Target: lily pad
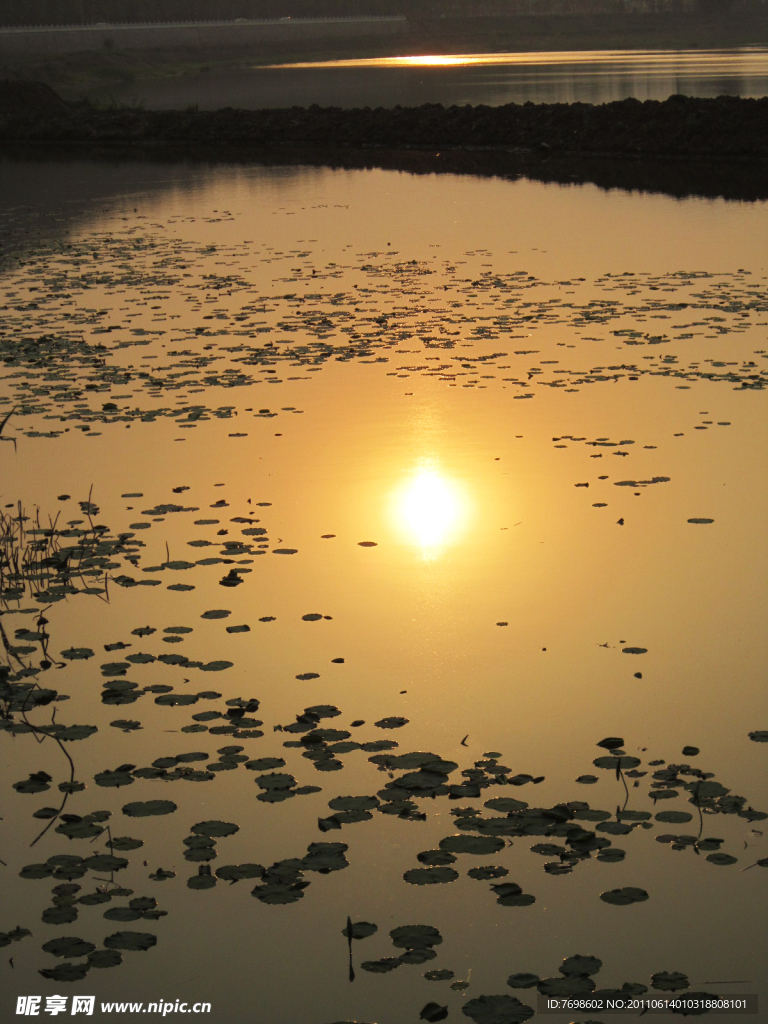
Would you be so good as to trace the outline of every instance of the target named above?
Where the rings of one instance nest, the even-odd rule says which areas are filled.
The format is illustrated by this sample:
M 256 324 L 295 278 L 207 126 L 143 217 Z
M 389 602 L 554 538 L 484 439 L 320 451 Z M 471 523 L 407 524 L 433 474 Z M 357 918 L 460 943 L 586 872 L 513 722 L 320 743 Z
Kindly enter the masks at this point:
M 87 960 L 88 966 L 93 968 L 104 969 L 116 966 L 122 963 L 123 958 L 120 952 L 116 949 L 101 949 L 89 954 Z
M 438 929 L 431 926 L 421 925 L 408 925 L 398 927 L 389 932 L 394 945 L 399 948 L 410 949 L 427 949 L 442 943 L 443 939 Z
M 505 844 L 502 838 L 495 836 L 454 835 L 442 839 L 439 844 L 440 849 L 453 853 L 464 853 L 482 855 L 487 855 L 496 853 L 503 849 Z
M 617 906 L 624 906 L 645 901 L 649 898 L 647 892 L 643 889 L 632 887 L 624 887 L 600 893 L 600 899 L 607 903 Z
M 104 939 L 104 944 L 108 949 L 134 951 L 145 951 L 151 948 L 157 944 L 157 938 L 154 934 L 129 931 L 122 931 L 113 934 Z
M 152 800 L 150 801 L 139 801 L 126 804 L 122 809 L 122 813 L 131 817 L 139 817 L 165 815 L 173 812 L 177 809 L 177 805 L 171 801 L 163 800 Z
M 530 973 L 521 972 L 512 975 L 507 979 L 507 983 L 510 987 L 517 988 L 531 988 L 537 986 L 540 980 L 538 975 Z
M 603 962 L 597 957 L 577 954 L 565 959 L 559 969 L 562 974 L 568 976 L 589 976 L 598 973 L 603 965 Z
M 50 940 L 43 945 L 42 949 L 46 952 L 58 957 L 79 957 L 84 956 L 96 949 L 95 944 L 76 937 L 63 937 Z
M 534 1010 L 514 997 L 503 995 L 479 996 L 462 1005 L 462 1013 L 473 1020 L 477 1024 L 522 1024 L 534 1015 Z
M 706 858 L 707 861 L 718 866 L 728 866 L 737 863 L 737 858 L 724 853 L 711 853 Z
M 469 877 L 479 880 L 490 880 L 506 876 L 509 873 L 507 869 L 501 866 L 484 866 L 469 869 L 467 873 Z
M 372 973 L 388 973 L 400 966 L 402 962 L 399 958 L 388 957 L 373 961 L 365 961 L 360 965 L 362 969 Z
M 450 867 L 444 866 L 436 866 L 428 868 L 416 868 L 407 870 L 403 876 L 404 880 L 410 884 L 423 885 L 448 883 L 454 881 L 459 877 L 459 873 Z
M 40 970 L 39 973 L 47 979 L 59 982 L 72 982 L 84 980 L 91 965 L 89 963 L 83 964 L 65 963 L 55 967 Z
M 362 921 L 348 924 L 341 932 L 345 937 L 360 940 L 371 936 L 377 932 L 377 925 L 369 922 Z
M 426 1021 L 430 1024 L 441 1021 L 447 1018 L 448 1014 L 448 1007 L 440 1005 L 434 1002 L 428 1002 L 422 1009 L 418 1019 Z
M 656 972 L 651 979 L 651 984 L 653 988 L 661 991 L 669 991 L 673 992 L 688 988 L 690 984 L 688 977 L 680 972 Z
M 216 820 L 202 822 L 192 826 L 190 831 L 199 836 L 213 838 L 217 838 L 232 835 L 239 831 L 239 826 L 234 824 Z

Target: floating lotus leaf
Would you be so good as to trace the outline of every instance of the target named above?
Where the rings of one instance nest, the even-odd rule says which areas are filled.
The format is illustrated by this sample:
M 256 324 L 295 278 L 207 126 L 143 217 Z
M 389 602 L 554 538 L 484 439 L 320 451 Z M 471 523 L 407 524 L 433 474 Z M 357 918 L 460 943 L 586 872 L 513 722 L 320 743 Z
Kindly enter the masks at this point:
M 110 901 L 115 890 L 111 890 L 105 893 L 97 892 L 87 894 L 79 898 L 78 903 L 88 906 L 93 905 L 98 905 L 104 903 L 110 902 Z
M 404 880 L 410 884 L 422 885 L 446 883 L 454 881 L 459 877 L 459 873 L 450 867 L 441 866 L 426 868 L 416 868 L 407 870 L 403 876 Z
M 516 907 L 522 907 L 529 906 L 536 902 L 536 898 L 533 895 L 525 893 L 510 893 L 497 896 L 497 903 L 503 906 Z
M 608 737 L 598 742 L 597 746 L 610 750 L 621 748 L 624 746 L 624 739 L 619 737 Z
M 42 914 L 42 919 L 43 923 L 54 925 L 68 924 L 74 922 L 78 916 L 78 910 L 72 906 L 53 906 L 45 909 Z
M 216 820 L 202 822 L 192 826 L 190 831 L 196 835 L 202 837 L 217 838 L 232 835 L 239 831 L 239 826 L 234 824 Z
M 122 730 L 127 733 L 141 729 L 142 727 L 140 721 L 130 720 L 116 720 L 110 723 L 111 726 Z
M 80 981 L 85 978 L 90 967 L 90 963 L 82 964 L 65 963 L 52 968 L 43 969 L 38 972 L 47 979 L 59 982 L 71 982 Z
M 168 814 L 177 810 L 177 805 L 171 801 L 163 800 L 152 800 L 150 801 L 140 801 L 127 804 L 123 806 L 122 813 L 128 816 L 133 817 L 155 816 Z
M 288 790 L 296 786 L 296 780 L 293 776 L 283 773 L 271 773 L 259 776 L 254 780 L 259 787 L 265 790 Z
M 370 796 L 360 796 L 356 797 L 348 796 L 340 796 L 331 800 L 328 805 L 331 809 L 343 811 L 360 810 L 370 810 L 379 806 L 379 801 L 376 797 Z
M 343 843 L 311 843 L 308 848 L 308 854 L 301 860 L 305 869 L 324 873 L 342 869 L 349 866 L 345 856 L 348 846 Z
M 653 988 L 661 991 L 678 991 L 688 988 L 690 984 L 687 976 L 679 972 L 656 972 L 651 979 L 651 984 Z
M 383 729 L 393 729 L 400 728 L 408 723 L 408 719 L 395 716 L 391 716 L 375 722 L 376 727 Z
M 129 772 L 117 770 L 108 770 L 97 774 L 93 777 L 96 784 L 103 787 L 118 787 L 132 784 L 135 780 Z
M 127 867 L 129 863 L 127 859 L 116 857 L 110 854 L 98 854 L 87 858 L 83 861 L 83 865 L 92 871 L 107 872 L 111 872 L 121 870 Z
M 165 693 L 155 698 L 155 703 L 162 706 L 169 706 L 173 707 L 178 706 L 192 705 L 198 701 L 198 696 L 194 694 Z
M 507 980 L 507 984 L 511 987 L 516 988 L 531 988 L 537 985 L 540 980 L 538 975 L 523 972 L 511 975 Z
M 737 858 L 724 853 L 711 853 L 706 858 L 707 861 L 719 866 L 728 866 L 737 863 Z
M 701 525 L 714 523 L 714 519 L 708 518 L 691 518 L 686 521 L 690 524 L 701 524 Z
M 165 870 L 159 867 L 155 872 L 151 873 L 149 877 L 155 881 L 162 881 L 176 877 L 175 872 Z
M 632 887 L 623 887 L 601 893 L 599 898 L 607 903 L 617 906 L 624 906 L 635 903 L 646 901 L 648 898 L 648 893 L 643 889 Z
M 637 655 L 647 653 L 647 649 L 640 647 L 626 647 L 622 649 L 622 653 Z M 623 746 L 623 743 L 618 745 Z
M 21 794 L 35 794 L 46 791 L 50 788 L 51 776 L 45 772 L 41 771 L 30 774 L 29 778 L 13 784 L 13 788 Z
M 469 869 L 467 873 L 469 877 L 478 880 L 489 880 L 506 876 L 509 870 L 501 866 L 484 866 Z
M 154 934 L 129 931 L 122 931 L 113 934 L 104 939 L 104 944 L 108 949 L 134 951 L 145 951 L 151 948 L 157 944 L 157 938 Z
M 596 831 L 604 832 L 613 835 L 625 835 L 630 834 L 633 830 L 633 826 L 625 824 L 621 822 L 609 821 L 604 821 L 597 824 Z
M 559 996 L 573 996 L 587 994 L 594 990 L 595 984 L 591 979 L 585 976 L 568 976 L 542 979 L 538 984 L 537 988 L 542 995 Z
M 360 940 L 371 936 L 377 932 L 377 925 L 369 922 L 362 921 L 360 922 L 350 923 L 342 929 L 342 933 L 345 937 Z
M 97 726 L 81 725 L 71 725 L 56 730 L 54 734 L 57 739 L 64 741 L 73 741 L 87 738 L 98 731 Z
M 590 785 L 598 782 L 598 778 L 592 775 L 582 775 L 578 777 L 574 780 L 578 783 Z
M 417 854 L 417 858 L 421 863 L 429 866 L 448 865 L 456 862 L 457 858 L 455 855 L 447 851 L 439 850 L 431 850 L 427 851 L 423 851 Z
M 594 760 L 593 764 L 597 767 L 605 769 L 617 769 L 626 770 L 631 768 L 635 768 L 641 763 L 639 759 L 633 756 L 624 754 L 619 756 L 613 755 L 608 755 L 600 757 Z
M 399 958 L 388 957 L 373 961 L 366 961 L 360 964 L 362 969 L 372 973 L 388 973 L 400 966 L 402 962 Z
M 63 657 L 69 660 L 84 660 L 94 656 L 94 651 L 88 648 L 72 648 L 61 652 Z
M 104 913 L 103 917 L 108 920 L 112 921 L 127 922 L 135 921 L 141 919 L 142 915 L 139 911 L 131 909 L 130 907 L 118 907 L 111 908 Z
M 566 851 L 565 847 L 559 846 L 555 844 L 547 843 L 539 843 L 532 846 L 530 851 L 545 856 L 557 856 L 564 855 Z
M 234 883 L 240 880 L 252 878 L 261 878 L 264 872 L 264 868 L 260 864 L 247 863 L 239 865 L 226 865 L 217 869 L 215 873 L 217 878 Z
M 503 995 L 494 995 L 490 996 L 481 996 L 470 1000 L 462 1006 L 462 1013 L 473 1020 L 477 1024 L 522 1024 L 534 1015 L 534 1010 L 514 997 Z
M 433 981 L 438 981 L 449 980 L 455 976 L 453 971 L 446 969 L 441 969 L 439 970 L 431 970 L 426 972 L 423 976 L 426 980 Z
M 684 823 L 689 821 L 692 819 L 692 815 L 688 812 L 676 811 L 661 811 L 655 815 L 655 819 L 660 822 L 667 823 Z
M 577 954 L 565 959 L 559 969 L 562 974 L 568 976 L 589 976 L 598 973 L 603 965 L 603 963 L 600 959 L 593 956 L 586 956 Z
M 438 929 L 431 926 L 421 925 L 409 925 L 398 927 L 390 931 L 390 936 L 394 945 L 399 948 L 410 949 L 427 949 L 442 943 L 443 939 Z
M 437 954 L 431 949 L 415 949 L 408 950 L 400 955 L 399 959 L 404 963 L 409 964 L 421 964 L 426 962 L 431 959 L 435 958 Z
M 464 853 L 482 855 L 494 854 L 504 848 L 505 844 L 503 839 L 495 836 L 483 836 L 456 835 L 443 838 L 439 844 L 441 850 L 456 853 Z
M 23 867 L 19 873 L 20 877 L 26 879 L 40 879 L 50 877 L 53 873 L 53 867 L 46 863 L 44 864 L 31 864 Z
M 116 949 L 101 949 L 93 952 L 88 955 L 87 962 L 89 967 L 93 968 L 104 969 L 116 966 L 122 963 L 123 958 L 120 952 Z
M 624 850 L 613 847 L 609 847 L 598 851 L 597 856 L 597 860 L 606 863 L 616 863 L 624 860 L 626 855 Z
M 85 839 L 94 838 L 102 834 L 104 829 L 88 819 L 74 820 L 62 820 L 62 824 L 58 825 L 55 830 L 58 833 L 65 835 L 71 839 Z M 71 817 L 62 815 L 62 819 Z
M 513 798 L 503 797 L 494 798 L 485 802 L 485 806 L 503 813 L 511 813 L 526 809 L 529 807 L 528 803 Z
M 749 737 L 752 741 L 757 742 L 768 742 L 768 730 L 757 730 L 749 733 Z
M 84 956 L 91 952 L 96 948 L 94 944 L 77 937 L 63 937 L 50 940 L 43 945 L 42 949 L 46 952 L 58 957 L 77 957 Z
M 440 1005 L 434 1002 L 428 1002 L 422 1009 L 418 1019 L 430 1022 L 438 1022 L 444 1020 L 448 1015 L 448 1007 Z

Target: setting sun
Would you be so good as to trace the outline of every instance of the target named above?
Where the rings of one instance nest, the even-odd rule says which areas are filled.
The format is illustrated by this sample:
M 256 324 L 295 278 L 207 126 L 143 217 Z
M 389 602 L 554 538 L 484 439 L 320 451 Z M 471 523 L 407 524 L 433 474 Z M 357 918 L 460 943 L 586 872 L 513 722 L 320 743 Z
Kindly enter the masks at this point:
M 465 500 L 455 485 L 443 477 L 435 469 L 423 468 L 398 492 L 396 504 L 397 518 L 411 540 L 424 548 L 434 548 L 448 541 L 455 532 L 465 515 Z

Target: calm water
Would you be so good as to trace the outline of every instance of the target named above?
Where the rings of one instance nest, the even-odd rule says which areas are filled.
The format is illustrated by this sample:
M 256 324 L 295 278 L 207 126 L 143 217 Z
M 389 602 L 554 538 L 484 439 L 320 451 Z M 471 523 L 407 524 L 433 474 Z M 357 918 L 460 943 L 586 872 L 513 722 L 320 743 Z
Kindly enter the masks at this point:
M 211 1001 L 213 1024 L 401 1024 L 435 1001 L 455 1020 L 485 1020 L 475 999 L 506 994 L 535 1009 L 537 990 L 506 985 L 515 972 L 555 979 L 566 956 L 599 957 L 598 988 L 650 983 L 655 972 L 683 972 L 692 991 L 766 996 L 765 869 L 751 866 L 768 856 L 761 812 L 768 797 L 765 768 L 766 690 L 766 366 L 768 205 L 601 192 L 598 188 L 371 171 L 4 162 L 0 165 L 3 222 L 29 226 L 25 249 L 7 263 L 0 282 L 1 418 L 14 409 L 1 434 L 5 551 L 30 558 L 23 574 L 3 568 L 1 624 L 9 673 L 0 704 L 10 714 L 1 737 L 3 898 L 0 931 L 30 930 L 2 951 L 2 1013 L 10 1019 L 17 995 L 95 995 L 99 1001 Z M 379 927 L 352 946 L 355 980 L 350 983 L 346 918 Z M 69 696 L 29 711 L 28 683 Z M 165 814 L 133 817 L 131 804 L 169 800 Z M 95 725 L 55 739 L 18 729 Z M 600 896 L 630 886 L 641 900 L 616 906 Z M 421 924 L 440 931 L 423 941 L 391 930 Z M 601 739 L 623 742 L 620 778 Z M 55 818 L 69 779 L 84 783 Z M 491 890 L 515 882 L 531 900 Z M 67 936 L 84 941 L 70 948 L 45 945 Z M 113 183 L 95 199 L 94 174 Z M 79 860 L 110 852 L 123 862 Z M 456 852 L 473 836 L 480 852 Z
M 768 50 L 756 47 L 733 50 L 701 51 L 591 51 L 384 58 L 220 71 L 131 84 L 114 94 L 120 102 L 141 102 L 149 108 L 181 108 L 197 104 L 202 110 L 222 107 L 263 108 L 317 105 L 347 107 L 414 106 L 426 103 L 499 105 L 511 102 L 577 102 L 601 103 L 628 98 L 663 100 L 675 93 L 708 98 L 723 95 L 756 97 L 768 95 Z

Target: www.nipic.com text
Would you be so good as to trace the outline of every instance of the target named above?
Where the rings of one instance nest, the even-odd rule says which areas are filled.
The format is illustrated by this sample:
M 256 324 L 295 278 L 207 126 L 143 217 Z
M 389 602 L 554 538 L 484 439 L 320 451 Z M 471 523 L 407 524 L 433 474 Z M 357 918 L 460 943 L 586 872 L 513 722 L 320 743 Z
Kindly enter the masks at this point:
M 80 1014 L 92 1016 L 96 1005 L 96 999 L 92 996 L 73 996 L 70 1003 L 69 997 L 56 995 L 47 997 L 35 996 L 18 996 L 15 1014 L 34 1016 L 45 1014 L 56 1016 L 60 1014 Z M 188 1003 L 178 999 L 174 1001 L 142 1002 L 101 1002 L 99 1006 L 101 1013 L 149 1013 L 165 1015 L 175 1013 L 211 1013 L 211 1003 L 205 1002 Z

